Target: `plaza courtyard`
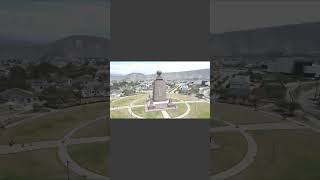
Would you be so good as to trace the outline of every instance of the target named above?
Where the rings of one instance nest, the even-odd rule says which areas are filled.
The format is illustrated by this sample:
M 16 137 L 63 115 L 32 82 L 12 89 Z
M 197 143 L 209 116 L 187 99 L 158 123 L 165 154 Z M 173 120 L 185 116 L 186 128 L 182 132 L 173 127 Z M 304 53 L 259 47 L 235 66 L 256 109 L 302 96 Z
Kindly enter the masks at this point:
M 110 109 L 110 118 L 113 119 L 164 119 L 162 118 L 169 119 L 197 119 L 195 118 L 202 119 L 210 119 L 210 100 L 201 99 L 193 96 L 184 95 L 180 94 L 168 94 L 168 97 L 172 99 L 172 102 L 176 105 L 176 109 L 166 109 L 159 111 L 152 111 L 146 112 L 145 109 L 145 105 L 144 105 L 150 94 L 151 93 L 140 93 L 135 95 L 123 97 L 116 99 L 111 100 Z
M 320 174 L 317 167 L 320 160 L 320 130 L 313 127 L 304 122 L 289 118 L 285 119 L 269 112 L 258 111 L 242 106 L 226 104 L 214 104 L 213 119 L 210 120 L 210 134 L 219 148 L 211 149 L 211 163 L 208 172 L 211 180 L 218 179 L 238 180 L 283 179 L 297 180 L 304 179 L 320 179 Z M 69 168 L 70 179 L 109 179 L 109 145 L 110 139 L 108 125 L 106 103 L 97 103 L 60 110 L 56 112 L 51 112 L 41 118 L 36 117 L 7 128 L 0 130 L 0 179 L 42 179 L 46 177 L 50 179 L 67 179 L 67 173 Z M 124 106 L 132 103 L 140 105 L 141 98 L 129 97 L 121 101 L 112 101 L 113 105 Z M 185 96 L 176 98 L 176 102 L 183 101 L 197 101 L 197 99 L 189 99 Z M 8 145 L 9 139 L 14 139 L 14 145 Z M 235 114 L 233 119 L 229 112 Z

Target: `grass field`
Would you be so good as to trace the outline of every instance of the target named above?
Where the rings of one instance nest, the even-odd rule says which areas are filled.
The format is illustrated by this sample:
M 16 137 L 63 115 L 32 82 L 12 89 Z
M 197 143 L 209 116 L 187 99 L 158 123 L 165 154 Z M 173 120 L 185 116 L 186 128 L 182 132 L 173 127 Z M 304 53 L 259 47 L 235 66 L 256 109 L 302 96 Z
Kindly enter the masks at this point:
M 144 100 L 143 99 L 148 97 L 148 94 L 146 93 L 142 94 L 139 94 L 131 96 L 124 97 L 121 99 L 117 99 L 112 101 L 110 107 L 111 108 L 113 107 L 128 106 L 135 100 L 140 100 L 140 99 Z
M 139 95 L 136 99 L 132 101 L 133 103 L 131 104 L 136 105 L 144 105 L 146 100 L 150 97 L 148 96 L 152 94 L 147 93 L 145 94 Z
M 218 127 L 227 126 L 229 125 L 223 122 L 218 120 L 213 120 L 211 117 L 210 122 L 210 126 L 213 127 Z
M 128 109 L 122 109 L 120 110 L 114 110 L 110 112 L 110 118 L 113 119 L 125 119 L 129 118 L 131 119 L 135 117 L 131 116 L 129 112 L 128 113 Z
M 223 104 L 219 103 L 221 104 L 214 104 L 214 112 L 216 113 L 217 117 L 221 119 L 222 120 L 231 122 L 235 124 L 247 124 L 262 123 L 266 123 L 277 122 L 284 121 L 279 117 L 273 116 L 262 112 L 256 111 L 252 109 L 246 107 L 238 106 L 240 105 Z
M 211 134 L 211 135 L 216 143 L 221 146 L 219 149 L 213 150 L 211 152 L 211 167 L 212 173 L 210 174 L 216 174 L 220 172 L 224 171 L 232 167 L 241 161 L 245 155 L 247 151 L 247 143 L 244 137 L 238 132 L 230 132 L 224 133 L 220 132 L 222 133 L 215 133 Z
M 95 104 L 91 104 L 73 107 L 62 110 L 58 112 L 51 113 L 45 116 L 40 117 L 33 120 L 28 121 L 17 126 L 4 130 L 0 130 L 0 144 L 7 144 L 12 138 L 15 143 L 30 142 L 46 140 L 50 140 L 59 139 L 63 137 L 67 133 L 77 126 L 84 122 L 93 120 L 98 117 L 102 116 L 106 114 L 107 103 L 95 103 Z
M 68 151 L 72 159 L 77 162 L 80 166 L 98 174 L 106 176 L 108 175 L 108 165 L 109 146 L 107 143 L 103 142 L 101 143 L 95 143 L 85 144 L 73 145 L 68 147 Z
M 5 155 L 0 155 L 0 180 L 26 180 L 28 179 L 33 180 L 42 180 L 46 179 L 51 180 L 67 180 L 67 171 L 64 165 L 58 160 L 56 149 L 47 149 L 45 150 L 40 150 L 28 152 L 23 152 L 15 154 Z M 70 180 L 76 179 L 83 180 L 85 179 L 71 172 L 70 173 Z
M 177 107 L 176 109 L 171 109 L 167 110 L 167 113 L 172 117 L 170 118 L 174 118 L 178 116 L 183 114 L 183 113 L 187 111 L 187 107 L 186 104 L 182 103 L 181 104 L 177 104 L 176 103 Z
M 88 126 L 82 128 L 75 132 L 72 136 L 74 138 L 91 137 L 95 137 L 108 136 L 109 134 L 108 130 L 109 132 L 108 124 L 107 120 L 101 120 L 97 121 L 88 125 Z
M 191 96 L 179 94 L 168 94 L 170 98 L 177 99 L 185 101 L 186 101 L 201 100 L 199 98 Z
M 255 161 L 246 170 L 232 178 L 229 180 L 241 180 L 245 179 L 256 180 L 266 179 L 279 180 L 316 180 L 320 179 L 319 163 L 320 161 L 320 142 L 319 144 L 320 134 L 307 130 L 274 130 L 270 131 L 250 131 L 258 145 L 258 152 Z
M 135 114 L 145 118 L 147 119 L 152 118 L 162 119 L 163 117 L 161 111 L 145 112 L 145 111 L 144 107 L 135 107 L 133 108 L 132 109 L 132 110 Z
M 210 105 L 211 104 L 203 102 L 205 103 L 192 103 L 188 104 L 190 105 L 190 110 L 189 114 L 185 117 L 183 118 L 197 118 L 210 119 Z

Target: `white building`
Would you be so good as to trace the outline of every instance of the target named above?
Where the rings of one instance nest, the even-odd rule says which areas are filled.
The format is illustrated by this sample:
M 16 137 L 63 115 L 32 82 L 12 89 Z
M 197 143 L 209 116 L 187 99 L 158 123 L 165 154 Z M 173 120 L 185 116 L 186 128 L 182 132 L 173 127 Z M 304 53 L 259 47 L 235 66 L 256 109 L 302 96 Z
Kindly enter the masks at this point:
M 16 105 L 28 106 L 33 104 L 36 103 L 40 104 L 41 103 L 40 99 L 31 92 L 29 91 L 17 88 L 11 88 L 13 89 L 8 89 L 0 93 L 0 98 L 5 101 L 12 103 Z
M 312 66 L 305 66 L 304 68 L 304 72 L 305 74 L 309 74 L 315 77 L 320 77 L 320 65 L 316 64 L 312 64 Z
M 180 91 L 184 93 L 188 92 L 189 88 L 187 84 L 182 84 L 179 89 L 180 89 Z

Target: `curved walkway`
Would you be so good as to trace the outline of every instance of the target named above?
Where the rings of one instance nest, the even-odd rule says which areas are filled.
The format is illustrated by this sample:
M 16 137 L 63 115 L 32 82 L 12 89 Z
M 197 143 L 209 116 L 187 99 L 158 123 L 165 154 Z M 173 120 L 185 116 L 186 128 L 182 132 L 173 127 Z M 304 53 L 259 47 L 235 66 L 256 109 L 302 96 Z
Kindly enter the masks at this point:
M 247 142 L 248 149 L 246 154 L 244 158 L 237 164 L 229 169 L 220 173 L 210 176 L 210 180 L 224 180 L 238 174 L 247 168 L 250 164 L 254 162 L 258 149 L 257 145 L 254 139 L 250 134 L 245 131 L 250 130 L 269 130 L 280 129 L 284 130 L 289 129 L 311 129 L 308 127 L 299 125 L 293 122 L 277 123 L 270 123 L 256 124 L 240 125 L 236 126 L 233 124 L 229 122 L 224 121 L 228 126 L 213 128 L 210 129 L 210 132 L 216 132 L 235 131 L 239 131 L 245 138 Z
M 110 178 L 97 174 L 84 168 L 83 168 L 79 165 L 72 159 L 68 153 L 67 149 L 67 145 L 65 144 L 60 143 L 58 147 L 58 156 L 65 166 L 69 166 L 69 169 L 80 176 L 85 177 L 88 179 L 97 180 L 109 180 Z
M 185 111 L 182 115 L 175 117 L 178 119 L 179 119 L 183 118 L 189 114 L 190 110 L 190 106 L 185 100 L 184 102 L 187 107 L 186 113 Z
M 37 142 L 21 144 L 16 144 L 12 146 L 4 145 L 0 145 L 0 154 L 8 154 L 50 148 L 58 147 L 58 157 L 66 167 L 68 161 L 69 168 L 75 173 L 79 175 L 88 179 L 99 180 L 109 180 L 110 178 L 95 173 L 83 168 L 74 161 L 72 159 L 68 153 L 67 148 L 68 145 L 88 143 L 101 142 L 106 142 L 110 141 L 110 136 L 99 137 L 77 138 L 72 138 L 73 133 L 86 126 L 97 121 L 105 120 L 105 117 L 100 117 L 95 120 L 87 122 L 75 128 L 65 135 L 62 140 L 48 141 Z M 304 123 L 289 119 L 289 122 L 272 123 L 254 124 L 241 125 L 235 126 L 234 124 L 224 121 L 228 126 L 212 128 L 211 127 L 210 132 L 217 132 L 238 131 L 245 137 L 248 146 L 248 150 L 245 156 L 239 163 L 227 170 L 217 174 L 211 176 L 209 180 L 221 180 L 229 178 L 241 172 L 247 168 L 255 159 L 257 152 L 258 148 L 256 143 L 253 138 L 250 134 L 245 131 L 250 130 L 262 130 L 285 129 L 299 129 L 303 128 L 315 130 L 311 127 Z M 185 101 L 186 105 L 190 102 Z M 193 101 L 189 103 L 193 103 L 196 101 Z
M 250 164 L 254 162 L 255 157 L 257 153 L 257 145 L 252 136 L 244 131 L 245 130 L 240 130 L 240 132 L 245 138 L 247 142 L 247 146 L 248 146 L 247 152 L 244 158 L 237 164 L 231 168 L 227 170 L 217 174 L 211 176 L 210 179 L 211 180 L 223 180 L 231 177 L 241 172 L 247 168 Z
M 111 111 L 117 110 L 126 109 L 128 110 L 129 114 L 135 118 L 139 119 L 143 119 L 145 118 L 136 114 L 132 111 L 132 108 L 137 107 L 144 107 L 144 105 L 134 105 L 134 102 L 137 101 L 136 99 L 135 101 L 131 102 L 129 106 L 122 106 L 110 108 Z M 183 114 L 178 116 L 173 119 L 179 119 L 183 118 L 189 114 L 191 109 L 189 103 L 211 103 L 205 100 L 196 100 L 194 101 L 184 101 L 174 102 L 174 104 L 180 104 L 184 103 L 187 107 L 187 110 Z M 167 119 L 169 119 L 168 118 L 165 114 L 163 117 Z M 171 119 L 170 115 L 169 116 Z
M 79 144 L 97 142 L 105 142 L 110 140 L 110 137 L 100 137 L 80 138 L 74 139 L 70 137 L 74 134 L 73 133 L 86 126 L 97 121 L 103 120 L 107 119 L 104 117 L 99 117 L 94 121 L 90 121 L 79 126 L 75 128 L 67 134 L 65 135 L 63 139 L 64 139 L 65 143 L 60 143 L 58 147 L 58 156 L 61 161 L 65 166 L 69 166 L 69 167 L 72 171 L 80 176 L 85 177 L 88 179 L 95 180 L 108 180 L 111 178 L 100 175 L 88 170 L 88 169 L 83 168 L 79 165 L 72 159 L 68 153 L 67 146 L 71 144 Z
M 247 147 L 247 152 L 244 158 L 237 164 L 231 168 L 227 170 L 211 176 L 210 179 L 211 180 L 223 180 L 233 176 L 239 173 L 244 170 L 253 162 L 257 152 L 257 145 L 252 136 L 246 132 L 245 133 L 245 129 L 242 127 L 236 128 L 236 126 L 231 123 L 227 122 L 224 123 L 229 124 L 229 126 L 225 127 L 219 127 L 218 130 L 236 130 L 240 132 L 244 137 L 246 139 L 248 148 Z M 212 128 L 211 127 L 210 132 L 218 132 L 214 130 L 217 128 Z

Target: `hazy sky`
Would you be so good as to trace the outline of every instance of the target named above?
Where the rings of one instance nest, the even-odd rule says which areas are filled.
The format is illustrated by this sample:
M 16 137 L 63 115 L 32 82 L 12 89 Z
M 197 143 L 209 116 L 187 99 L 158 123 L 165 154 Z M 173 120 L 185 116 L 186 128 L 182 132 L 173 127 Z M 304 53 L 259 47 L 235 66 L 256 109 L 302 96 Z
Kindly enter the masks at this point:
M 91 35 L 105 37 L 109 37 L 110 27 L 110 0 L 0 0 L 0 38 L 19 39 L 25 40 L 48 41 L 59 39 L 71 35 Z
M 198 61 L 192 62 L 190 61 L 186 62 L 178 61 L 180 62 L 159 61 L 147 61 L 125 62 L 127 61 L 118 62 L 114 61 L 113 63 L 111 60 L 110 67 L 110 73 L 113 74 L 119 74 L 124 75 L 132 73 L 154 74 L 159 70 L 163 72 L 178 72 L 191 70 L 206 69 L 210 69 L 210 62 L 208 61 Z
M 296 0 L 282 0 L 282 2 L 274 0 L 269 0 L 268 2 L 261 0 L 256 0 L 246 1 L 240 0 L 236 1 L 226 0 L 210 0 L 210 29 L 211 33 L 218 33 L 232 31 L 262 27 L 276 26 L 280 25 L 301 23 L 306 22 L 320 22 L 320 2 L 312 1 L 309 0 L 308 2 L 302 0 L 299 2 Z

